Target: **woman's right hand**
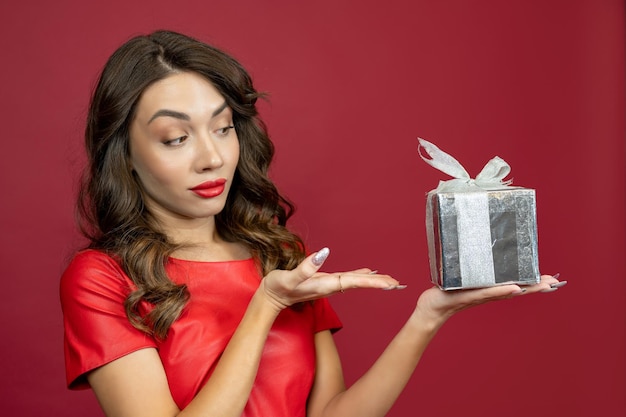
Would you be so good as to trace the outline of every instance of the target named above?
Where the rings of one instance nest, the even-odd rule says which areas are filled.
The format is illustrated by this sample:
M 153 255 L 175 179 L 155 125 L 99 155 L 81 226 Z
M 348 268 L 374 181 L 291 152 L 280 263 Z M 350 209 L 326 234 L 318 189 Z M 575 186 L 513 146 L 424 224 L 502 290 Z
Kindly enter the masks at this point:
M 262 281 L 260 289 L 267 298 L 278 311 L 297 303 L 317 299 L 350 289 L 361 288 L 371 288 L 388 289 L 403 288 L 398 281 L 388 275 L 380 275 L 368 268 L 363 268 L 346 272 L 324 273 L 318 271 L 330 253 L 328 247 L 306 257 L 294 270 L 275 270 L 270 272 Z

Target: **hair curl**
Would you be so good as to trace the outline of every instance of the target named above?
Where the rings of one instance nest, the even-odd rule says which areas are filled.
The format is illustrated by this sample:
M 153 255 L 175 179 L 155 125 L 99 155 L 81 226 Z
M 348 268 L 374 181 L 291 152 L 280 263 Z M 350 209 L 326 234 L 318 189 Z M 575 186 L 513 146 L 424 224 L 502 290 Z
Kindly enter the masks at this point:
M 262 95 L 255 90 L 250 76 L 238 62 L 222 51 L 184 35 L 168 31 L 158 31 L 149 35 L 132 38 L 113 53 L 105 65 L 93 94 L 88 115 L 85 137 L 88 164 L 82 179 L 77 205 L 81 231 L 90 241 L 89 248 L 101 250 L 115 257 L 137 288 L 125 300 L 126 315 L 135 327 L 160 338 L 166 338 L 169 327 L 180 315 L 190 296 L 186 285 L 175 284 L 168 278 L 165 267 L 169 256 L 178 248 L 160 230 L 157 222 L 145 206 L 140 182 L 133 173 L 129 161 L 129 131 L 140 96 L 153 83 L 177 72 L 194 72 L 204 77 L 220 92 L 233 112 L 233 122 L 239 139 L 240 155 L 230 192 L 225 207 L 216 217 L 217 231 L 224 240 L 244 244 L 257 260 L 264 275 L 274 269 L 292 269 L 305 257 L 302 240 L 285 227 L 295 207 L 280 194 L 267 173 L 274 154 L 274 148 L 263 121 L 259 118 L 255 103 Z M 139 305 L 143 299 L 155 307 L 146 315 L 140 314 Z

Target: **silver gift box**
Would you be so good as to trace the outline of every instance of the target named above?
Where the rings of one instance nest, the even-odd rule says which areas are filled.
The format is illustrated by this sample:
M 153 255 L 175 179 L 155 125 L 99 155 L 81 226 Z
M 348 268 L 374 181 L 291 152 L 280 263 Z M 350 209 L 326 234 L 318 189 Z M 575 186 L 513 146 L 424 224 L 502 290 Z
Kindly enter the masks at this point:
M 527 188 L 510 187 L 500 190 L 475 190 L 460 192 L 444 192 L 433 190 L 427 194 L 426 224 L 431 276 L 433 283 L 445 290 L 477 288 L 513 283 L 523 285 L 539 283 L 540 278 L 538 260 L 535 191 Z

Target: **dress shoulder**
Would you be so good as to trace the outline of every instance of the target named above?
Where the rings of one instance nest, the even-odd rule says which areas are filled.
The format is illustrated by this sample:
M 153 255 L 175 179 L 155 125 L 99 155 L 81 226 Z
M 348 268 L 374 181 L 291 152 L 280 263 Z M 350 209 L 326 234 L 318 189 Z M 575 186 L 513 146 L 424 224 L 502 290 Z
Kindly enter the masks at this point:
M 126 315 L 124 303 L 128 295 L 135 287 L 116 261 L 105 253 L 94 250 L 86 250 L 75 255 L 61 277 L 60 294 L 64 325 L 64 338 L 67 382 L 70 388 L 84 388 L 88 385 L 85 376 L 87 372 L 139 349 L 147 347 L 157 347 L 153 338 L 132 326 Z

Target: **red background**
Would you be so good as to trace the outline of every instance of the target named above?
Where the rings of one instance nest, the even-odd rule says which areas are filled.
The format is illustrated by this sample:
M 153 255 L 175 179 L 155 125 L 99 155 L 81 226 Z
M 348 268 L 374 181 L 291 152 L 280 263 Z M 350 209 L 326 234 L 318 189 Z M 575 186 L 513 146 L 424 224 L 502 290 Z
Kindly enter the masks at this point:
M 429 286 L 424 220 L 424 193 L 446 178 L 418 158 L 416 136 L 426 137 L 459 159 L 473 176 L 496 153 L 512 165 L 515 184 L 537 189 L 540 261 L 543 273 L 560 273 L 569 285 L 555 293 L 524 297 L 467 311 L 452 319 L 436 337 L 390 416 L 623 416 L 625 412 L 625 243 L 624 2 L 619 0 L 435 1 L 286 2 L 128 1 L 3 2 L 0 6 L 1 95 L 0 236 L 3 282 L 0 393 L 3 416 L 102 416 L 91 391 L 71 392 L 64 388 L 61 311 L 58 299 L 58 280 L 68 256 L 81 244 L 72 219 L 76 176 L 82 162 L 82 133 L 89 94 L 104 60 L 129 36 L 163 27 L 183 31 L 230 51 L 251 71 L 258 88 L 271 93 L 271 102 L 261 106 L 278 149 L 273 175 L 280 187 L 300 207 L 293 224 L 313 250 L 327 244 L 333 251 L 324 269 L 337 270 L 369 266 L 391 274 L 410 286 L 402 292 L 353 292 L 330 299 L 346 325 L 336 338 L 349 382 L 366 369 L 410 313 L 420 292 Z

